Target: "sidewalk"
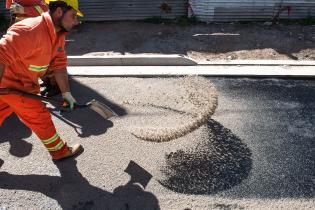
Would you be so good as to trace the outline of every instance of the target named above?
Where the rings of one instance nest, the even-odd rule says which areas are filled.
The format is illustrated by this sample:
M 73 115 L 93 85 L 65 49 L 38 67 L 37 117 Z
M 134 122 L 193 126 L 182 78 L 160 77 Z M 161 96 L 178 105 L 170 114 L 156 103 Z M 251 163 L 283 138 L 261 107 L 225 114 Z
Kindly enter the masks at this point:
M 279 76 L 283 77 L 292 76 L 313 76 L 312 70 L 314 65 L 315 55 L 315 26 L 290 24 L 284 25 L 268 26 L 258 22 L 245 24 L 239 23 L 199 24 L 183 27 L 172 24 L 156 24 L 138 21 L 120 21 L 116 22 L 83 23 L 67 37 L 67 52 L 69 56 L 69 72 L 74 75 L 115 76 L 137 76 L 198 74 L 210 76 Z M 148 71 L 148 66 L 152 66 Z
M 184 27 L 173 24 L 156 24 L 138 21 L 120 21 L 114 22 L 84 23 L 68 35 L 66 47 L 68 55 L 115 56 L 146 55 L 171 55 L 175 54 L 184 55 L 199 62 L 204 61 L 231 60 L 315 60 L 315 25 L 300 25 L 292 24 L 271 26 L 267 26 L 262 23 L 231 23 L 209 24 L 201 24 L 191 25 Z
M 272 60 L 250 60 L 216 61 L 198 62 L 181 55 L 130 55 L 128 56 L 69 56 L 69 66 L 68 70 L 70 75 L 79 76 L 163 76 L 189 75 L 220 76 L 230 76 L 253 77 L 315 77 L 315 61 Z

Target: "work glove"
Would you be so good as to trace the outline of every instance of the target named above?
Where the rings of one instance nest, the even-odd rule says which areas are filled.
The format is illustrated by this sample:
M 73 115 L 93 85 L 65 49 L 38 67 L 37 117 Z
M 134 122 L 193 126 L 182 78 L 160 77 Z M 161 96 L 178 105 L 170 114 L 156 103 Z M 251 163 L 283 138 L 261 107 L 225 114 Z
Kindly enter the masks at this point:
M 24 14 L 25 12 L 24 7 L 22 5 L 15 3 L 13 4 L 12 4 L 10 8 L 10 12 L 13 14 Z
M 76 103 L 77 103 L 73 96 L 72 96 L 70 92 L 64 92 L 66 93 L 62 93 L 62 96 L 65 102 L 66 102 L 66 106 L 64 107 L 69 108 L 71 109 L 69 110 L 73 110 Z

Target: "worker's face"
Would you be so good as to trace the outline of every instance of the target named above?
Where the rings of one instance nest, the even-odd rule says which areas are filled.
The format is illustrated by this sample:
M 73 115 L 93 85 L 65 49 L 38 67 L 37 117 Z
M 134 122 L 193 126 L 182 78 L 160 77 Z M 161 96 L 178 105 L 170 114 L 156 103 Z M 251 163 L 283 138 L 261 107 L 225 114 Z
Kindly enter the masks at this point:
M 67 10 L 64 14 L 61 20 L 61 25 L 63 28 L 65 30 L 69 32 L 74 26 L 78 25 L 77 11 L 73 10 L 75 9 L 69 9 L 71 10 Z
M 74 26 L 78 24 L 77 13 L 74 9 L 69 9 L 71 10 L 64 11 L 60 8 L 57 8 L 56 12 L 55 13 L 55 18 L 56 18 L 54 22 L 55 22 L 56 26 L 62 30 L 69 32 Z

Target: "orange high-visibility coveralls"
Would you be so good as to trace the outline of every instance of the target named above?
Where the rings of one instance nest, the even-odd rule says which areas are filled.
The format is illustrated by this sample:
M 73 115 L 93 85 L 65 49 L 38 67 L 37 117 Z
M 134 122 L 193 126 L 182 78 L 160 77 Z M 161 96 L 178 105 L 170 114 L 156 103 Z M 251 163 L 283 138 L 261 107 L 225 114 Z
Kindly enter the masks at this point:
M 44 12 L 46 12 L 48 11 L 48 7 L 45 3 L 44 0 L 6 0 L 6 8 L 9 9 L 14 2 L 19 4 L 24 7 L 24 10 L 25 14 L 19 14 L 17 15 L 19 20 L 28 17 L 35 17 L 40 15 Z
M 65 42 L 65 33 L 56 33 L 51 17 L 48 13 L 43 13 L 41 17 L 31 18 L 20 21 L 9 28 L 6 35 L 0 41 L 0 63 L 5 65 L 3 76 L 0 83 L 0 87 L 17 89 L 26 92 L 36 94 L 40 91 L 38 79 L 48 71 L 66 71 L 67 59 L 64 48 Z M 68 150 L 66 143 L 62 141 L 57 133 L 50 114 L 44 104 L 40 101 L 12 94 L 0 95 L 0 126 L 11 113 L 15 112 L 24 124 L 25 124 L 39 137 L 54 159 L 57 159 L 66 153 Z

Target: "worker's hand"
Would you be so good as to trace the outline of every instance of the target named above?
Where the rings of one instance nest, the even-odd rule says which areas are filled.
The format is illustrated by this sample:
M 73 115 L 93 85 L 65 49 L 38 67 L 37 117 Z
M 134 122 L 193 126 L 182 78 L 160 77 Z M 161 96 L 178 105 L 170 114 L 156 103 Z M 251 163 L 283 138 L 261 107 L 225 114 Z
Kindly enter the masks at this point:
M 25 14 L 25 11 L 23 6 L 19 4 L 15 3 L 13 3 L 10 8 L 10 12 L 14 14 Z
M 66 93 L 62 93 L 62 96 L 65 101 L 68 105 L 71 110 L 75 109 L 74 108 L 74 105 L 77 103 L 73 96 L 72 96 L 70 92 L 64 92 Z

